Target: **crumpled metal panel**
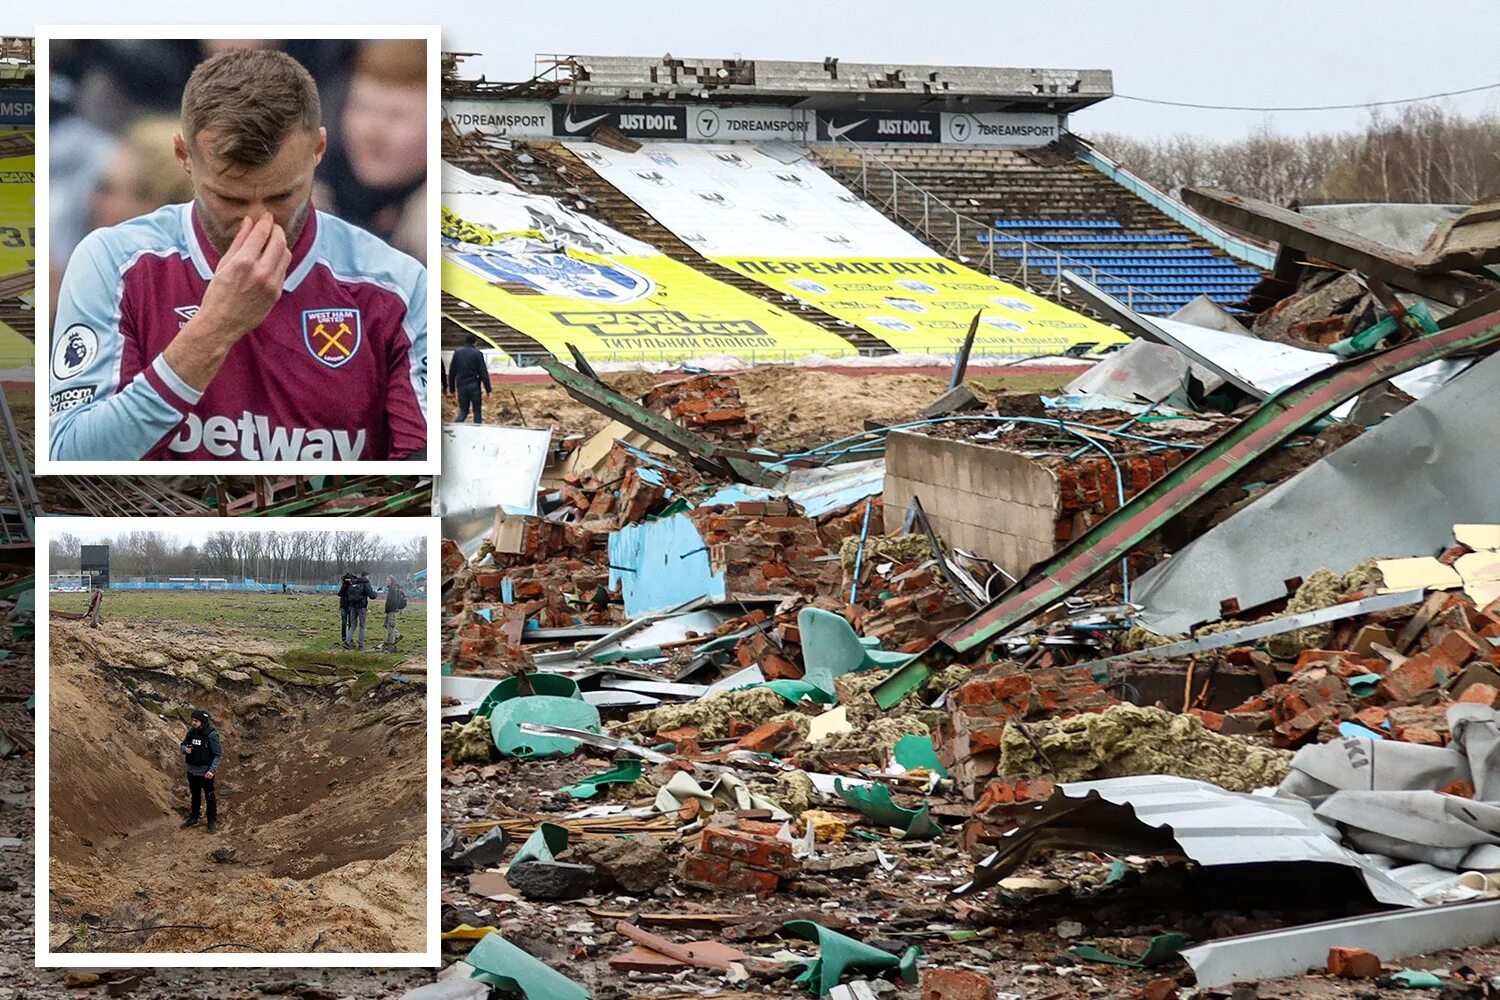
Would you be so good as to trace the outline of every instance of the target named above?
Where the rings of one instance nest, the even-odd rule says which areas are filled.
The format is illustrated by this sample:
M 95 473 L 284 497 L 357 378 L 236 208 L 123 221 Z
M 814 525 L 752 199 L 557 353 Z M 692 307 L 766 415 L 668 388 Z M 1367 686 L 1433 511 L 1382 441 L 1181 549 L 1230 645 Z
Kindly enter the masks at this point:
M 441 449 L 442 471 L 436 482 L 435 513 L 442 518 L 444 538 L 454 539 L 464 553 L 472 558 L 477 553 L 480 541 L 491 533 L 497 508 L 520 516 L 537 514 L 537 491 L 549 454 L 551 430 L 470 424 L 446 423 L 442 427 Z
M 1297 800 L 1231 792 L 1205 782 L 1159 774 L 1057 785 L 1059 793 L 1042 806 L 977 870 L 974 881 L 955 890 L 959 896 L 991 886 L 1021 865 L 1034 851 L 1044 849 L 1104 850 L 1167 853 L 1175 849 L 1204 866 L 1285 863 L 1326 863 L 1357 869 L 1376 901 L 1399 906 L 1422 906 L 1422 899 L 1364 858 L 1338 844 L 1336 829 L 1318 820 L 1309 804 Z
M 1252 607 L 1285 596 L 1285 579 L 1308 576 L 1319 567 L 1343 573 L 1367 558 L 1435 554 L 1450 544 L 1452 524 L 1493 521 L 1500 489 L 1500 462 L 1495 461 L 1495 400 L 1500 398 L 1500 355 L 1479 363 L 1430 396 L 1410 406 L 1272 490 L 1142 575 L 1132 589 L 1132 601 L 1145 607 L 1137 622 L 1158 634 L 1182 634 L 1198 623 L 1219 619 L 1221 600 L 1236 598 L 1242 607 Z

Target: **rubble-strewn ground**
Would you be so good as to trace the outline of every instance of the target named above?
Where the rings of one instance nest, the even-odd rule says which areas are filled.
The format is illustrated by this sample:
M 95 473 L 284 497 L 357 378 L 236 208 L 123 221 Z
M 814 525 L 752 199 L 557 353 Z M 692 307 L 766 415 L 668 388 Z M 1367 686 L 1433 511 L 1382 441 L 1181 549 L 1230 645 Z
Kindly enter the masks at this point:
M 582 985 L 597 1000 L 643 997 L 782 997 L 800 994 L 783 960 L 817 953 L 783 925 L 809 919 L 894 956 L 918 945 L 924 985 L 880 982 L 878 996 L 908 1000 L 1237 997 L 1359 998 L 1392 995 L 1389 982 L 1335 980 L 1322 972 L 1223 991 L 1200 990 L 1180 957 L 1141 969 L 1073 954 L 1082 945 L 1126 960 L 1145 953 L 1154 936 L 1181 934 L 1188 944 L 1379 911 L 1363 883 L 1336 868 L 1197 867 L 1169 840 L 1098 835 L 1092 852 L 1040 845 L 996 887 L 957 897 L 983 860 L 1066 782 L 1171 774 L 1240 792 L 1277 786 L 1300 748 L 1339 739 L 1339 723 L 1374 725 L 1389 741 L 1435 744 L 1448 740 L 1447 706 L 1485 698 L 1500 614 L 1458 593 L 1439 598 L 1420 622 L 1412 605 L 1188 656 L 1159 657 L 1097 675 L 1083 660 L 1167 640 L 1129 626 L 1116 575 L 1105 575 L 1036 622 L 1025 642 L 971 653 L 885 712 L 870 695 L 881 669 L 837 677 L 835 706 L 792 702 L 764 688 L 696 696 L 682 692 L 647 710 L 605 709 L 603 730 L 667 754 L 631 779 L 579 798 L 564 789 L 629 758 L 587 745 L 564 757 L 524 760 L 497 755 L 486 717 L 445 729 L 443 823 L 468 842 L 501 826 L 512 841 L 496 858 L 444 871 L 446 957 L 461 959 L 489 929 Z M 924 535 L 885 535 L 879 497 L 859 566 L 862 501 L 809 518 L 793 501 L 752 499 L 686 511 L 728 593 L 782 595 L 778 605 L 719 604 L 728 620 L 635 662 L 602 665 L 629 675 L 707 683 L 750 664 L 783 683 L 812 676 L 805 613 L 826 613 L 887 650 L 919 651 L 974 610 L 940 571 Z M 484 547 L 473 560 L 445 544 L 445 648 L 458 676 L 489 678 L 578 666 L 574 636 L 543 637 L 522 627 L 617 626 L 629 619 L 607 575 L 657 571 L 647 559 L 618 558 L 610 534 L 664 519 L 723 483 L 670 459 L 663 465 L 621 446 L 571 476 L 503 552 Z M 1067 489 L 1054 517 L 1059 542 L 1109 515 L 1110 481 L 1052 427 L 1005 418 L 1060 416 L 1032 396 L 985 394 L 990 421 L 933 425 L 931 438 L 974 440 L 1048 468 Z M 757 409 L 762 377 L 795 385 L 812 373 L 745 373 L 673 383 L 629 375 L 621 391 L 737 448 L 767 443 L 775 417 Z M 1301 437 L 1231 480 L 1183 520 L 1189 536 L 1355 437 L 1359 429 L 1335 425 Z M 1235 423 L 1233 417 L 1209 412 L 1184 419 L 1161 413 L 1135 429 L 1150 437 L 1139 461 L 1117 442 L 1130 494 Z M 1383 586 L 1372 561 L 1348 573 L 1309 572 L 1287 599 L 1204 630 L 1215 633 L 1253 620 L 1361 599 Z M 1445 970 L 1450 998 L 1488 998 L 1482 979 L 1500 974 L 1500 949 L 1490 947 L 1388 965 Z M 680 946 L 712 940 L 745 953 L 727 973 L 633 951 L 621 919 Z M 544 822 L 567 826 L 571 839 L 549 868 L 511 868 L 518 844 Z M 906 737 L 928 738 L 950 780 L 928 787 L 924 771 L 897 776 L 890 760 Z M 873 778 L 892 791 L 889 811 L 814 789 L 811 775 Z M 1064 417 L 1105 437 L 1131 414 L 1103 409 Z M 1181 544 L 1169 534 L 1136 552 L 1137 571 Z M 923 395 L 876 419 L 909 420 L 940 386 Z M 834 416 L 806 444 L 856 429 Z M 810 831 L 815 854 L 794 860 L 789 839 L 804 848 Z M 994 569 L 974 559 L 965 564 L 982 580 Z M 931 822 L 936 835 L 901 836 Z M 823 736 L 835 710 L 845 725 Z M 720 654 L 695 660 L 717 638 Z
M 782 366 L 770 366 L 734 373 L 751 420 L 762 427 L 760 442 L 765 447 L 785 449 L 816 444 L 865 430 L 865 420 L 887 423 L 908 420 L 947 390 L 948 377 L 922 374 L 847 374 Z M 562 389 L 549 385 L 510 385 L 497 379 L 484 405 L 486 422 L 555 428 L 562 432 L 591 434 L 603 428 L 608 420 L 596 411 L 571 399 Z M 968 383 L 983 399 L 999 392 L 1054 392 L 1070 380 L 1074 374 L 1013 375 L 973 378 Z M 638 397 L 666 378 L 647 372 L 604 374 L 603 381 L 626 396 Z M 457 419 L 457 399 L 451 394 L 443 397 L 444 420 Z
M 420 952 L 424 933 L 424 697 L 421 652 L 398 667 L 402 657 L 326 652 L 262 635 L 298 634 L 301 615 L 326 609 L 329 599 L 302 595 L 175 594 L 149 619 L 127 617 L 134 610 L 150 613 L 156 603 L 148 594 L 107 603 L 103 626 L 55 619 L 51 627 L 51 942 L 58 951 Z M 207 708 L 218 724 L 225 751 L 218 777 L 221 816 L 218 835 L 178 827 L 189 800 L 178 745 L 191 707 Z M 246 605 L 276 606 L 288 623 Z M 235 621 L 240 624 L 189 625 L 187 620 Z

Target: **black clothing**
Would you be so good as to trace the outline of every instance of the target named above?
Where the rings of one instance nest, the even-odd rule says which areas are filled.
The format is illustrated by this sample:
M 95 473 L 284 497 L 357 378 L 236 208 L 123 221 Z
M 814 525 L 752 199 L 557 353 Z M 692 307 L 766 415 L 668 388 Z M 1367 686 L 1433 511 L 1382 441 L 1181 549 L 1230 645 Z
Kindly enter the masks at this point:
M 218 770 L 222 754 L 219 735 L 207 711 L 195 709 L 192 714 L 192 718 L 201 722 L 201 726 L 197 728 L 190 727 L 180 745 L 186 752 L 186 763 L 190 776 L 202 776 L 208 772 Z
M 392 583 L 387 589 L 385 604 L 385 613 L 389 614 L 397 612 L 405 605 L 404 595 L 398 583 Z
M 349 630 L 351 613 L 350 594 L 354 586 L 356 578 L 351 574 L 346 574 L 342 579 L 338 593 L 340 604 L 341 630 L 341 642 L 347 645 L 347 638 Z
M 487 394 L 492 388 L 487 363 L 481 351 L 477 347 L 466 346 L 456 349 L 448 365 L 448 383 L 461 397 L 466 389 L 472 389 L 477 392 L 481 385 Z
M 211 830 L 216 825 L 216 804 L 215 779 L 190 773 L 188 778 L 191 795 L 191 809 L 188 824 L 195 824 L 199 816 L 200 796 L 206 800 L 206 818 Z
M 362 576 L 353 582 L 349 590 L 349 605 L 351 609 L 364 610 L 370 600 L 378 596 L 367 577 Z
M 457 397 L 459 408 L 457 422 L 463 423 L 467 420 L 468 414 L 472 411 L 475 424 L 483 424 L 481 389 L 476 383 L 470 387 L 458 390 Z

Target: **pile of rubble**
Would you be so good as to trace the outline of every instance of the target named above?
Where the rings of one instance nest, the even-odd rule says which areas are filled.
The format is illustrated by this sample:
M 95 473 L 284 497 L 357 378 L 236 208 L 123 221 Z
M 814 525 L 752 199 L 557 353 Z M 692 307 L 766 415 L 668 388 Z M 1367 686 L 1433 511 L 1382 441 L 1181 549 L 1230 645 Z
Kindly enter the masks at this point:
M 992 407 L 952 390 L 910 420 L 783 455 L 762 449 L 730 375 L 690 375 L 627 399 L 581 369 L 548 368 L 558 385 L 611 420 L 593 438 L 567 437 L 537 477 L 534 509 L 498 511 L 486 535 L 445 544 L 444 938 L 453 959 L 431 996 L 481 996 L 493 985 L 527 997 L 829 996 L 868 997 L 1258 996 L 1249 980 L 1279 981 L 1272 996 L 1353 996 L 1435 983 L 1454 998 L 1500 993 L 1500 527 L 1493 526 L 1493 472 L 1469 448 L 1473 408 L 1500 385 L 1491 315 L 1409 309 L 1360 275 L 1371 300 L 1339 320 L 1338 353 L 1268 376 L 1264 342 L 1236 317 L 1161 323 L 1156 346 L 1180 377 L 1146 391 L 1141 368 L 1123 352 L 1052 396 L 1001 395 Z M 1427 470 L 1441 494 L 1411 484 L 1376 495 L 1369 477 L 1391 475 L 1381 456 L 1433 454 L 1435 436 L 1451 446 Z M 1399 373 L 1426 371 L 1405 406 L 1353 408 Z M 1289 323 L 1290 305 L 1255 326 Z

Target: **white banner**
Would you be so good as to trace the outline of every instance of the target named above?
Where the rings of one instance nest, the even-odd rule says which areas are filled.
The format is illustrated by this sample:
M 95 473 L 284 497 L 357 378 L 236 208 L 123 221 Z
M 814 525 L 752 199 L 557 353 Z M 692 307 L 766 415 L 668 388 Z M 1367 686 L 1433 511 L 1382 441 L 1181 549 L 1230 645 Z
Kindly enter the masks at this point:
M 520 139 L 585 138 L 601 125 L 610 125 L 637 139 L 720 143 L 742 141 L 929 143 L 1000 147 L 1037 147 L 1058 140 L 1066 120 L 1057 114 L 1008 112 L 957 113 L 941 112 L 823 112 L 775 107 L 697 107 L 686 104 L 656 105 L 593 105 L 469 98 L 443 102 L 443 113 L 461 133 L 476 130 L 492 135 Z
M 470 173 L 445 162 L 442 166 L 442 206 L 465 219 L 480 220 L 488 227 L 503 232 L 535 231 L 556 244 L 606 256 L 655 256 L 659 251 L 594 219 L 571 210 L 552 197 L 525 192 L 506 182 Z
M 799 143 L 811 141 L 814 118 L 811 112 L 780 108 L 735 107 L 721 108 L 705 107 L 689 110 L 687 123 L 689 139 L 702 142 L 755 141 L 781 140 Z
M 488 135 L 516 138 L 548 139 L 553 137 L 551 105 L 540 101 L 503 101 L 463 99 L 442 102 L 443 117 L 452 122 L 460 133 L 479 131 Z
M 1065 119 L 1057 114 L 1030 113 L 990 112 L 986 113 L 943 113 L 942 118 L 942 142 L 962 145 L 1000 147 L 1040 147 L 1060 139 Z
M 690 145 L 655 142 L 632 154 L 583 144 L 570 146 L 573 152 L 695 250 L 706 256 L 845 257 L 932 257 L 935 253 L 852 193 L 807 159 L 786 165 L 748 145 Z

